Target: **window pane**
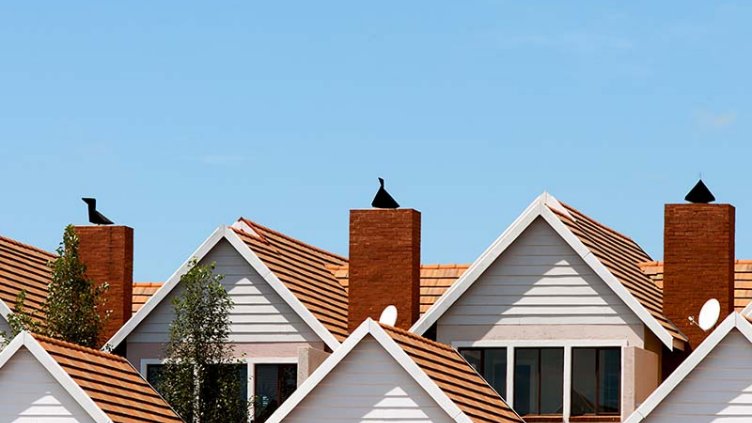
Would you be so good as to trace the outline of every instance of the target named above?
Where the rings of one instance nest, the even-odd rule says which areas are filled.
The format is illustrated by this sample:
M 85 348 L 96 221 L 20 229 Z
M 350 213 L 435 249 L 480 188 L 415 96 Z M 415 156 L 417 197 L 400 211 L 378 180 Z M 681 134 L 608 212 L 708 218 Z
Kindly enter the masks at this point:
M 280 404 L 284 402 L 296 389 L 297 385 L 297 365 L 293 364 L 289 364 L 285 365 L 280 365 Z
M 599 349 L 599 366 L 598 370 L 599 378 L 599 402 L 598 413 L 618 413 L 620 410 L 620 380 L 621 352 L 619 348 Z
M 164 365 L 160 364 L 147 364 L 146 369 L 146 379 L 153 387 L 157 387 L 163 370 Z
M 540 414 L 561 414 L 563 410 L 563 349 L 559 348 L 543 348 L 540 353 L 541 366 L 540 375 Z
M 506 398 L 506 384 L 507 352 L 505 348 L 485 349 L 483 376 L 489 384 L 504 398 Z
M 482 354 L 482 350 L 478 349 L 460 349 L 459 352 L 463 357 L 478 373 L 483 374 L 483 370 L 481 367 L 482 360 L 481 359 Z
M 255 417 L 253 422 L 263 422 L 278 408 L 280 404 L 292 394 L 297 386 L 297 365 L 293 364 L 259 364 L 255 366 L 254 388 L 255 386 L 254 411 Z
M 593 348 L 574 348 L 572 351 L 572 372 L 571 413 L 573 415 L 593 414 L 596 410 L 596 350 Z
M 515 354 L 514 395 L 514 408 L 520 415 L 533 414 L 540 414 L 538 405 L 539 379 L 538 371 L 539 359 L 539 349 L 525 348 L 518 348 L 514 350 Z

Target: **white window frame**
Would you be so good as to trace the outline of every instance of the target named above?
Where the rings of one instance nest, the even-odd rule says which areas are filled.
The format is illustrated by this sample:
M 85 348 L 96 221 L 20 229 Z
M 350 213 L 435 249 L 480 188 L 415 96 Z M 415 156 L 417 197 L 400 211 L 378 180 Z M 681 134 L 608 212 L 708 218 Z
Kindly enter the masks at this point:
M 620 347 L 621 368 L 620 381 L 620 411 L 623 411 L 625 387 L 624 367 L 625 363 L 625 351 L 629 341 L 622 339 L 605 340 L 497 340 L 463 341 L 452 342 L 452 347 L 456 349 L 465 348 L 506 348 L 507 354 L 506 396 L 505 400 L 510 407 L 514 409 L 514 348 L 563 348 L 564 352 L 563 385 L 563 409 L 562 418 L 564 422 L 568 423 L 571 416 L 572 359 L 572 348 Z

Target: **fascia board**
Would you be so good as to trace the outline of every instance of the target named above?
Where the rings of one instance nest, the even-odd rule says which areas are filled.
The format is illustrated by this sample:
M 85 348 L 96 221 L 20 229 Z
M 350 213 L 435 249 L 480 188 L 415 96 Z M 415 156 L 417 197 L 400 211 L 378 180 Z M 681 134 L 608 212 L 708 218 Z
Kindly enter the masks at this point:
M 411 332 L 422 335 L 464 294 L 487 269 L 520 235 L 541 213 L 546 194 L 544 193 L 533 201 L 523 212 L 473 263 L 462 275 L 410 329 Z
M 283 421 L 296 406 L 303 401 L 312 390 L 346 357 L 361 341 L 369 332 L 369 326 L 367 321 L 364 321 L 322 364 L 318 367 L 268 419 L 267 423 L 277 423 Z
M 27 348 L 38 361 L 50 374 L 74 399 L 90 416 L 96 423 L 111 423 L 112 421 L 107 415 L 93 400 L 52 357 L 30 333 L 26 332 L 22 332 L 19 336 L 23 336 L 23 346 Z
M 330 348 L 333 350 L 340 346 L 339 342 L 325 326 L 300 301 L 258 257 L 239 237 L 231 228 L 225 228 L 225 232 L 224 236 L 233 246 L 276 292 L 326 344 Z
M 625 420 L 625 423 L 636 423 L 641 421 L 649 415 L 696 367 L 699 363 L 703 361 L 707 356 L 728 334 L 732 329 L 738 326 L 745 326 L 742 332 L 752 343 L 752 328 L 745 320 L 745 324 L 738 325 L 737 318 L 744 319 L 736 313 L 732 313 L 708 336 L 654 392 Z
M 225 226 L 218 227 L 170 277 L 164 285 L 158 289 L 156 293 L 115 333 L 103 348 L 117 348 L 135 329 L 172 291 L 178 284 L 181 278 L 189 269 L 190 264 L 193 259 L 200 260 L 224 237 L 225 230 Z

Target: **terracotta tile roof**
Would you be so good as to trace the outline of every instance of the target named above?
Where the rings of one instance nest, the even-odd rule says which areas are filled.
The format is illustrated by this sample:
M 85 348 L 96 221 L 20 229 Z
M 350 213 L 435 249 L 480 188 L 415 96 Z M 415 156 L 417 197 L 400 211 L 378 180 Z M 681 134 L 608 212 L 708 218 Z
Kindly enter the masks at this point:
M 151 298 L 162 285 L 162 282 L 133 282 L 132 303 L 132 314 L 135 314 L 146 302 L 150 298 Z
M 385 325 L 380 325 L 385 331 L 446 395 L 474 422 L 524 422 L 488 384 L 462 357 L 457 351 L 446 345 L 426 339 L 404 330 Z
M 735 265 L 734 301 L 735 311 L 741 311 L 752 299 L 752 260 L 736 260 Z M 659 261 L 638 262 L 638 265 L 646 275 L 650 277 L 657 286 L 663 288 L 663 262 Z
M 22 290 L 26 290 L 26 299 L 25 303 L 28 312 L 36 313 L 41 318 L 42 307 L 47 295 L 47 288 L 51 278 L 51 270 L 48 266 L 49 261 L 54 260 L 57 256 L 49 252 L 37 248 L 5 237 L 0 237 L 0 300 L 4 301 L 12 311 L 17 297 Z
M 277 277 L 340 342 L 348 336 L 347 323 L 347 293 L 326 266 L 340 266 L 346 263 L 346 259 L 321 249 L 317 248 L 255 223 L 245 218 L 239 220 L 249 226 L 254 233 L 249 233 L 237 228 L 232 228 L 246 244 Z
M 156 422 L 182 422 L 163 398 L 139 374 L 127 360 L 119 356 L 38 335 L 33 336 L 65 371 L 86 393 L 107 416 L 117 423 Z
M 687 338 L 662 314 L 662 291 L 640 268 L 637 263 L 651 260 L 648 254 L 632 239 L 613 230 L 585 215 L 568 205 L 561 203 L 571 217 L 552 207 L 549 207 L 561 220 L 630 293 L 676 340 L 686 342 Z
M 467 264 L 423 264 L 420 270 L 420 313 L 423 314 L 440 298 L 465 271 L 470 266 Z M 348 264 L 338 266 L 330 265 L 328 268 L 340 282 L 346 290 L 349 284 L 349 268 Z

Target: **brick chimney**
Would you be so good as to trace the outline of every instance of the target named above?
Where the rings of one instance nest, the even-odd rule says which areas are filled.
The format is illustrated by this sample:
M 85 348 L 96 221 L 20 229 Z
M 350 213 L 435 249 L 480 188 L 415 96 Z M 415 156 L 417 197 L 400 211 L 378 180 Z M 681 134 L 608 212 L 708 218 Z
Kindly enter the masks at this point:
M 106 309 L 112 311 L 99 343 L 103 344 L 113 336 L 122 325 L 132 316 L 133 263 L 133 229 L 126 226 L 112 226 L 79 226 L 75 227 L 79 240 L 79 255 L 86 268 L 87 277 L 98 283 L 108 282 L 109 286 L 106 296 Z
M 691 316 L 698 317 L 701 308 L 708 299 L 715 298 L 720 302 L 720 321 L 734 310 L 735 219 L 735 208 L 729 204 L 666 204 L 665 209 L 664 240 L 664 270 L 663 307 L 664 313 L 689 339 L 690 346 L 693 350 L 708 334 L 687 319 Z
M 349 282 L 349 301 L 348 324 L 350 331 L 354 330 L 368 317 L 378 320 L 384 308 L 390 305 L 396 305 L 398 312 L 396 327 L 409 329 L 419 316 L 420 299 L 420 246 L 421 216 L 419 211 L 412 209 L 368 209 L 350 211 Z

